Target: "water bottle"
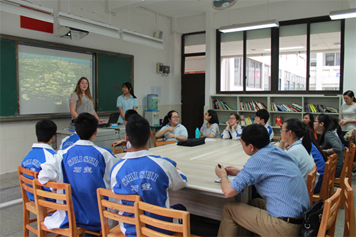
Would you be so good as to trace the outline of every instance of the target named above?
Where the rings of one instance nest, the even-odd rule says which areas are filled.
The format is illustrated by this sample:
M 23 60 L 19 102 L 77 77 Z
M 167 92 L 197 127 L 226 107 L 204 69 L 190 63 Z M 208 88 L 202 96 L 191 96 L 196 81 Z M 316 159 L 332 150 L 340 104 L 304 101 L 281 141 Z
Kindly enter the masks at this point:
M 195 138 L 199 138 L 200 136 L 200 132 L 198 126 L 195 131 Z

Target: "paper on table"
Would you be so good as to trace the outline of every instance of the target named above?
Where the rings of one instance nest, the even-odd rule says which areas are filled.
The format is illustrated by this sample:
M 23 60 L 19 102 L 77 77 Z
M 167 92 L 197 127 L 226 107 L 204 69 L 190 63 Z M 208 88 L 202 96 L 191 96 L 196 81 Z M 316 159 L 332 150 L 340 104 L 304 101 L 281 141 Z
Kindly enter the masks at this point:
M 231 181 L 237 176 L 228 175 L 228 180 Z M 220 183 L 220 179 L 218 178 L 219 179 L 215 180 L 216 183 Z
M 205 142 L 210 141 L 215 141 L 215 139 L 211 138 L 205 138 Z

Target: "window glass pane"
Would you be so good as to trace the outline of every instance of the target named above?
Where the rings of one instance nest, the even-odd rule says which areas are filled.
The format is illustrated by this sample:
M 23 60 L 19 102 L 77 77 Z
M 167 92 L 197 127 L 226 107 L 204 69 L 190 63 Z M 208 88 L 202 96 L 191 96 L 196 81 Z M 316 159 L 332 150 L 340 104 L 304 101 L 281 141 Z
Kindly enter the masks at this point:
M 205 56 L 196 56 L 192 57 L 185 57 L 185 74 L 203 73 L 205 73 Z
M 313 54 L 315 64 L 311 60 L 310 69 L 310 75 L 309 90 L 315 90 L 319 91 L 326 90 L 339 90 L 340 84 L 340 55 L 341 33 L 341 25 L 340 21 L 331 21 L 329 22 L 315 23 L 311 24 L 310 29 L 310 46 L 311 58 Z
M 220 78 L 221 84 L 220 82 L 220 91 L 243 91 L 243 32 L 234 32 L 230 33 L 221 34 L 221 73 Z
M 264 77 L 264 72 L 261 72 L 261 70 L 266 68 L 265 66 L 271 66 L 271 29 L 262 29 L 260 30 L 247 31 L 247 44 L 246 53 L 247 57 L 246 74 L 247 74 L 246 89 L 248 91 L 268 91 L 271 89 L 270 84 L 270 77 Z
M 285 26 L 281 26 L 279 30 L 280 33 L 279 38 L 279 70 L 282 71 L 282 77 L 280 81 L 279 80 L 280 85 L 278 86 L 279 90 L 306 90 L 306 60 L 307 38 L 307 24 L 298 24 L 300 25 Z M 311 59 L 311 64 L 315 63 Z
M 206 45 L 205 38 L 205 34 L 203 33 L 204 34 L 200 34 L 186 35 L 184 38 L 184 53 L 186 54 L 191 53 L 195 53 L 206 52 Z

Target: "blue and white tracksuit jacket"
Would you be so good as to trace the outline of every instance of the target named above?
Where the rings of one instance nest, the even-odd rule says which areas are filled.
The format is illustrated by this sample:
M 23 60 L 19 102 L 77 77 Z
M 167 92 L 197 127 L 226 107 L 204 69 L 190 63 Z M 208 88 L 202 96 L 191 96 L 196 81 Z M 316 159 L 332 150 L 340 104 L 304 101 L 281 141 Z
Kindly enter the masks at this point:
M 268 133 L 270 141 L 272 141 L 273 140 L 274 134 L 272 127 L 267 123 L 266 122 L 265 127 Z
M 59 148 L 59 150 L 64 150 L 70 146 L 72 145 L 79 140 L 79 135 L 78 137 L 77 133 L 73 133 L 72 135 L 68 136 L 63 139 L 62 140 L 61 144 Z
M 233 132 L 231 126 L 229 130 L 224 129 L 224 130 L 221 136 L 222 139 L 229 139 L 236 140 L 240 139 L 242 133 L 242 129 L 240 125 L 237 125 L 236 130 L 235 128 L 235 132 Z
M 110 188 L 110 172 L 113 166 L 119 160 L 109 151 L 101 147 L 97 146 L 92 142 L 88 140 L 79 140 L 71 146 L 64 150 L 60 150 L 53 160 L 47 162 L 41 165 L 42 169 L 38 176 L 39 181 L 43 184 L 49 181 L 62 182 L 71 184 L 73 204 L 77 226 L 85 228 L 94 231 L 101 231 L 101 225 L 98 207 L 97 196 L 96 192 L 97 188 Z M 68 217 L 66 211 L 57 211 L 51 216 L 46 216 L 44 223 L 46 227 L 50 229 L 59 228 L 68 228 Z
M 134 195 L 132 194 L 139 195 L 144 202 L 163 207 L 169 208 L 170 204 L 168 194 L 168 189 L 177 190 L 185 187 L 187 182 L 187 178 L 180 170 L 176 169 L 176 162 L 167 158 L 153 155 L 149 150 L 142 150 L 141 151 L 131 152 L 127 152 L 125 156 L 113 167 L 111 175 L 111 187 L 113 192 L 117 194 Z M 127 237 L 136 236 L 136 230 L 135 225 L 120 223 L 121 230 Z M 133 203 L 120 200 L 117 202 L 132 205 Z M 134 216 L 132 214 L 120 212 L 120 214 L 131 216 Z
M 42 164 L 52 159 L 53 159 L 53 157 L 56 153 L 53 148 L 49 145 L 45 143 L 34 143 L 32 146 L 32 150 L 28 153 L 22 162 L 22 167 L 26 168 L 32 171 L 39 172 L 41 171 L 41 164 Z M 34 195 L 31 193 L 27 192 L 27 194 L 28 198 L 32 201 L 34 201 Z M 28 177 L 30 176 L 24 175 L 28 178 L 33 179 L 33 177 Z M 44 188 L 44 190 L 51 191 L 47 188 Z

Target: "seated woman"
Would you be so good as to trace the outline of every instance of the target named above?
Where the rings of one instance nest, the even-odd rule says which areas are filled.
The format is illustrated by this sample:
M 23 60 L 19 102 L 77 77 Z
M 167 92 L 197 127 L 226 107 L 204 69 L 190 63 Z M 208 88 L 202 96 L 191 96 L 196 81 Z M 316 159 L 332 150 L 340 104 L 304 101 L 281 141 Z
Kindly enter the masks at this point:
M 343 153 L 342 144 L 336 131 L 336 127 L 335 125 L 331 120 L 328 115 L 324 114 L 319 114 L 314 122 L 314 127 L 321 135 L 321 136 L 318 142 L 322 149 L 323 153 L 327 156 L 337 153 L 338 155 L 338 160 L 337 160 L 335 176 L 336 178 L 340 177 L 343 165 Z
M 306 183 L 307 181 L 308 175 L 313 169 L 315 165 L 311 153 L 310 153 L 312 145 L 311 144 L 311 139 L 309 129 L 298 119 L 289 119 L 282 125 L 281 136 L 281 141 L 279 145 L 280 148 L 284 149 L 285 143 L 291 144 L 287 148 L 287 153 L 294 161 L 297 165 Z
M 309 113 L 305 113 L 303 116 L 303 122 L 307 125 L 308 125 L 309 128 L 312 132 L 315 140 L 318 141 L 319 136 L 320 136 L 316 131 L 314 128 L 314 118 L 313 114 Z
M 229 117 L 229 119 L 226 123 L 227 126 L 226 127 L 223 132 L 221 136 L 222 139 L 229 139 L 236 140 L 240 139 L 241 133 L 242 133 L 242 129 L 240 125 L 238 124 L 240 119 L 239 115 L 235 113 L 231 113 Z
M 218 117 L 216 111 L 210 109 L 205 113 L 204 117 L 204 121 L 205 120 L 200 130 L 200 137 L 214 138 L 218 138 L 220 136 L 219 127 L 219 122 Z
M 187 140 L 188 136 L 188 134 L 187 129 L 183 125 L 179 123 L 179 116 L 177 111 L 173 110 L 172 110 L 168 112 L 168 113 L 164 118 L 162 125 L 163 127 L 157 132 L 155 136 L 156 138 L 160 138 L 164 137 L 166 141 L 170 141 L 173 140 L 177 142 L 178 141 L 182 141 Z

